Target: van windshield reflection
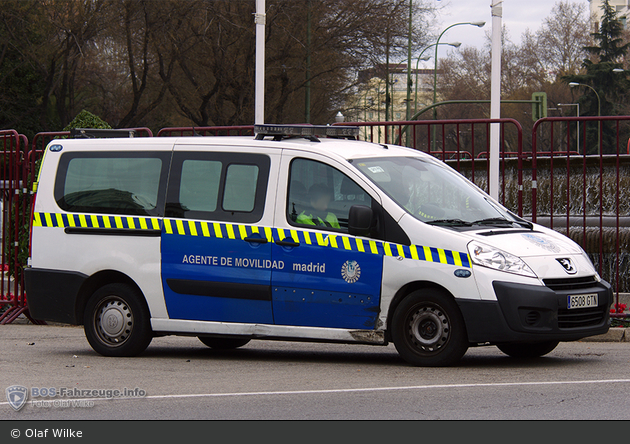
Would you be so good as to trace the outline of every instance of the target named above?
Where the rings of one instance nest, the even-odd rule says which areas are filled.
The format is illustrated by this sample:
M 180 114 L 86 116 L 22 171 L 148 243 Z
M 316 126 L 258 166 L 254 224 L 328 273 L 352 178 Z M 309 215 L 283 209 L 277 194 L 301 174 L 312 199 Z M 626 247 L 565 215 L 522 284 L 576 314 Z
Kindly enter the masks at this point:
M 514 225 L 530 227 L 530 223 L 522 220 L 504 208 L 491 201 L 489 197 L 473 184 L 447 166 L 437 162 L 416 157 L 389 157 L 385 158 L 366 158 L 354 160 L 353 165 L 402 207 L 416 218 L 429 224 L 453 227 L 469 227 L 475 225 L 501 226 Z

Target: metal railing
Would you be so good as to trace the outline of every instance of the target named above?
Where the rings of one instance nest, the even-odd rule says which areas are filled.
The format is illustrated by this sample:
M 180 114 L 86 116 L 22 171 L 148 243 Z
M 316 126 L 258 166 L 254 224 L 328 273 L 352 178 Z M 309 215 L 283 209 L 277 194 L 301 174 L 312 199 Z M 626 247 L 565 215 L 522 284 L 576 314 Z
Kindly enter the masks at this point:
M 164 128 L 159 131 L 157 135 L 159 137 L 208 136 L 246 136 L 254 134 L 254 125 L 243 125 L 239 126 L 219 126 L 197 127 L 180 127 Z
M 519 122 L 513 119 L 476 119 L 454 120 L 401 121 L 391 122 L 353 122 L 335 123 L 334 125 L 358 126 L 364 129 L 361 133 L 364 140 L 379 143 L 395 143 L 428 153 L 446 162 L 486 191 L 488 191 L 490 177 L 489 160 L 486 155 L 490 150 L 490 127 L 494 124 L 500 125 L 500 146 L 509 148 L 500 152 L 500 159 L 514 158 L 518 166 L 516 171 L 506 170 L 504 161 L 500 165 L 501 170 L 500 193 L 499 200 L 518 214 L 522 216 L 522 161 L 525 157 L 523 153 L 523 131 Z M 513 196 L 505 187 L 507 183 L 515 180 L 518 185 Z M 506 178 L 507 174 L 514 174 L 514 177 Z
M 619 293 L 630 293 L 630 192 L 630 156 L 627 149 L 630 136 L 630 116 L 608 116 L 604 117 L 581 117 L 545 118 L 535 122 L 532 131 L 531 185 L 531 201 L 526 204 L 530 211 L 532 220 L 545 225 L 568 236 L 582 246 L 596 266 L 600 275 L 614 287 L 619 304 Z M 554 155 L 542 157 L 541 153 L 549 151 Z
M 31 318 L 28 309 L 24 285 L 23 268 L 28 255 L 28 237 L 30 225 L 30 207 L 31 195 L 28 186 L 27 171 L 25 159 L 25 153 L 28 148 L 28 140 L 24 135 L 20 135 L 14 130 L 0 131 L 1 155 L 2 162 L 1 169 L 2 178 L 0 182 L 2 191 L 1 212 L 1 228 L 0 289 L 0 324 L 10 323 L 22 314 L 28 317 L 33 323 L 40 324 L 41 322 Z

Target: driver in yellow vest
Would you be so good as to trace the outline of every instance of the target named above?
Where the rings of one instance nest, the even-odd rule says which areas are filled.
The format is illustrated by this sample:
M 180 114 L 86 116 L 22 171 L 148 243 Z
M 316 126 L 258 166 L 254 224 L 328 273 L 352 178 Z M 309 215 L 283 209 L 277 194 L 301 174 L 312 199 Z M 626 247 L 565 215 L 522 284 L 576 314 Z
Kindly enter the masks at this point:
M 328 211 L 328 206 L 332 198 L 332 192 L 326 185 L 319 183 L 321 184 L 314 184 L 309 190 L 308 194 L 311 208 L 303 211 L 298 215 L 296 223 L 324 226 L 335 228 L 340 228 L 340 226 L 336 215 Z

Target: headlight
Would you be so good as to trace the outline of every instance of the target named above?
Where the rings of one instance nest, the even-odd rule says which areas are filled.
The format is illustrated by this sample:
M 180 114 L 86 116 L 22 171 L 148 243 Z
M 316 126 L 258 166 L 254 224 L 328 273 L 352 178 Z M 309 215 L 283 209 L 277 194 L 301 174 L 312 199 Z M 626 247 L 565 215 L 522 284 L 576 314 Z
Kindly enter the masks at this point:
M 499 249 L 479 242 L 473 241 L 468 244 L 469 255 L 473 263 L 490 268 L 529 277 L 537 277 L 533 271 L 527 265 L 523 260 L 518 257 Z

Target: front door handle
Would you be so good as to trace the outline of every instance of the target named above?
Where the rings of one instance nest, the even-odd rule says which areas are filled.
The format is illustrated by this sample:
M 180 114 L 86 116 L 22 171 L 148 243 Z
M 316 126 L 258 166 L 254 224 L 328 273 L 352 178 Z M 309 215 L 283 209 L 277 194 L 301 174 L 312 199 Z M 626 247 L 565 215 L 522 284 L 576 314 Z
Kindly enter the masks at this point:
M 282 240 L 276 242 L 276 244 L 285 247 L 296 247 L 300 246 L 300 243 L 289 237 Z
M 244 240 L 247 242 L 256 243 L 261 243 L 259 244 L 266 243 L 269 241 L 265 238 L 259 237 L 246 237 Z

